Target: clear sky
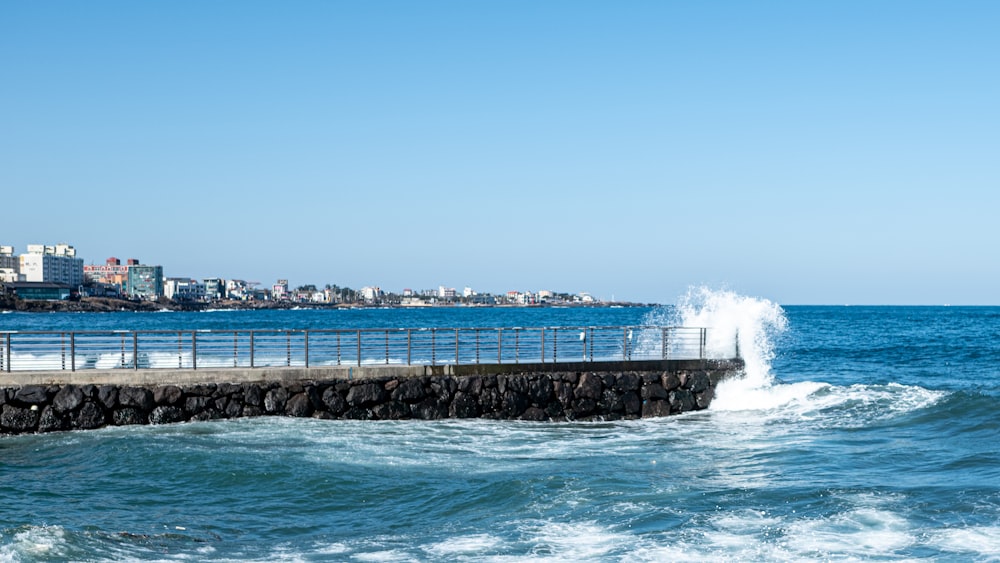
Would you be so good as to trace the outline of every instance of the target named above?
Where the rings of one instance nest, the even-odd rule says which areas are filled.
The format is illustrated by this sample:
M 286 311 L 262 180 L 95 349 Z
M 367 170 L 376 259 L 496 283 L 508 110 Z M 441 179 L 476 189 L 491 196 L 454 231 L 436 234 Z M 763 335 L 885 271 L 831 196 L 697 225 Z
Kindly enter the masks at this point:
M 166 276 L 241 278 L 269 285 L 281 277 L 293 284 L 377 285 L 388 290 L 470 286 L 481 292 L 551 289 L 633 301 L 672 303 L 692 285 L 721 287 L 787 304 L 1000 304 L 1000 1 L 671 2 L 507 1 L 316 1 L 28 2 L 0 2 L 0 244 L 72 243 L 88 264 L 113 256 L 163 265 Z

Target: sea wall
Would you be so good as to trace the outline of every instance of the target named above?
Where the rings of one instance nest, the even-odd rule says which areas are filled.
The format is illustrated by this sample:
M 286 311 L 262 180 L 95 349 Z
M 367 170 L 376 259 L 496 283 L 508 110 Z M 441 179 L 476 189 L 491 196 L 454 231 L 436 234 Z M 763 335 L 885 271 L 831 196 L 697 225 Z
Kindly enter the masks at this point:
M 71 383 L 0 387 L 0 434 L 15 434 L 97 428 L 110 425 L 158 424 L 258 416 L 279 416 L 371 420 L 478 418 L 537 421 L 614 420 L 664 416 L 708 408 L 718 382 L 742 366 L 729 362 L 709 365 L 704 363 L 696 369 L 532 372 L 464 374 L 397 375 L 315 380 L 310 379 L 179 384 L 77 384 Z

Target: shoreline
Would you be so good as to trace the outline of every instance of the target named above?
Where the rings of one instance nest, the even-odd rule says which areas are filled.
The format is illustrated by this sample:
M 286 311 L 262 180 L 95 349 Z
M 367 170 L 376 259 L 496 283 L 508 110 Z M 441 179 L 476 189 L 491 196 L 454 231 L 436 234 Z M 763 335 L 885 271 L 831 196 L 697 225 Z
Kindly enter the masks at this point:
M 197 302 L 155 301 L 136 301 L 121 299 L 85 297 L 77 301 L 33 301 L 6 299 L 0 299 L 0 312 L 24 312 L 28 313 L 49 312 L 157 312 L 164 311 L 193 312 L 209 310 L 331 310 L 354 309 L 422 309 L 445 308 L 516 308 L 520 309 L 541 308 L 605 308 L 654 307 L 660 305 L 654 304 L 623 302 L 613 302 L 578 304 L 567 303 L 528 305 L 496 304 L 492 305 L 470 304 L 443 304 L 418 306 L 394 304 L 362 304 L 358 303 L 346 304 L 302 303 L 287 301 L 219 301 L 207 303 Z

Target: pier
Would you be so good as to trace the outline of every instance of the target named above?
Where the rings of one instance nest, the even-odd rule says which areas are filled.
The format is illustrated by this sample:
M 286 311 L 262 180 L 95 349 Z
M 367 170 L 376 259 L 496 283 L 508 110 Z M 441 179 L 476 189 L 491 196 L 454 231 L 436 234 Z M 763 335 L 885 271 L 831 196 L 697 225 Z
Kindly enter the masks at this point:
M 469 418 L 532 420 L 612 420 L 671 415 L 709 407 L 717 382 L 742 370 L 737 338 L 720 350 L 708 328 L 633 326 L 608 327 L 414 328 L 405 329 L 44 332 L 0 332 L 0 434 L 96 428 L 107 425 L 150 424 L 266 415 L 377 420 Z

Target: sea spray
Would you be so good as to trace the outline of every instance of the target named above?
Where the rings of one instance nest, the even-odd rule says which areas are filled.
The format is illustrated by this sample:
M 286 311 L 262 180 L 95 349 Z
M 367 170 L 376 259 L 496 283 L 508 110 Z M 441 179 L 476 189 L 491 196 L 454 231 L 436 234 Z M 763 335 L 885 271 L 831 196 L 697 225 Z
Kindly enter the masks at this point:
M 705 355 L 710 358 L 725 358 L 740 355 L 746 366 L 741 376 L 721 383 L 711 407 L 717 410 L 739 410 L 745 408 L 760 408 L 762 402 L 770 402 L 781 397 L 769 393 L 774 381 L 770 366 L 775 354 L 775 339 L 787 329 L 787 319 L 782 308 L 770 300 L 740 295 L 732 291 L 714 289 L 702 286 L 689 289 L 672 310 L 658 310 L 650 313 L 647 323 L 656 325 L 663 324 L 692 328 L 706 328 Z

